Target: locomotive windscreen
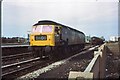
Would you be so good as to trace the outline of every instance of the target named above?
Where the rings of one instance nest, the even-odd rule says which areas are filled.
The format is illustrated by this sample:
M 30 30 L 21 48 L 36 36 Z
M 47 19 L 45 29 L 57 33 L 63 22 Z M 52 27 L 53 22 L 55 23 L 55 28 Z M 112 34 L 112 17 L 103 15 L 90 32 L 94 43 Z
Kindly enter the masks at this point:
M 43 26 L 42 28 L 42 32 L 52 32 L 52 26 Z
M 48 25 L 37 25 L 39 26 L 34 26 L 32 29 L 32 31 L 33 33 L 38 32 L 42 33 L 43 32 L 44 33 L 48 33 L 52 32 L 52 26 Z

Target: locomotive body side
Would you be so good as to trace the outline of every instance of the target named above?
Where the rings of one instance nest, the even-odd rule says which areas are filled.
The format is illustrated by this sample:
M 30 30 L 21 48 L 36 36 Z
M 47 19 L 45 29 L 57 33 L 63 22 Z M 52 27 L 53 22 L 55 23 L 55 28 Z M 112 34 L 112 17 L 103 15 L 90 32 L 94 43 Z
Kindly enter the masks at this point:
M 68 27 L 63 26 L 62 31 L 62 36 L 63 34 L 62 39 L 63 40 L 68 42 L 68 45 L 75 45 L 79 44 L 84 45 L 85 43 L 85 37 L 84 33 L 81 32 Z

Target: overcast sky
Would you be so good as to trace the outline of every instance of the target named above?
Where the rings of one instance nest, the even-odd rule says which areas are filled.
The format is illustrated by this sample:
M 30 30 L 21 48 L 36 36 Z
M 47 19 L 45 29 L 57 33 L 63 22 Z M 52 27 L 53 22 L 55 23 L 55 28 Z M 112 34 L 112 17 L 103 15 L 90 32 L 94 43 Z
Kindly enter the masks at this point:
M 118 34 L 118 0 L 3 0 L 2 5 L 2 36 L 7 37 L 14 37 L 18 36 L 25 37 L 27 36 L 27 31 L 30 31 L 32 27 L 32 25 L 36 23 L 40 20 L 52 20 L 79 30 L 83 32 L 87 35 L 94 36 L 99 36 L 97 37 L 103 36 L 108 40 L 110 36 L 117 36 Z

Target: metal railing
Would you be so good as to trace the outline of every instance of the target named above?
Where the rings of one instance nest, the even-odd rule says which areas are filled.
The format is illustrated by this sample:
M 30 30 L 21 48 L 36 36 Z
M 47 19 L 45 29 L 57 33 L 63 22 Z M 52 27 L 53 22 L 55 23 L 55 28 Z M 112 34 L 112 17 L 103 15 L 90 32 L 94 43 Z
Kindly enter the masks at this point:
M 70 79 L 75 80 L 88 79 L 105 78 L 105 68 L 106 64 L 105 66 L 106 62 L 106 52 L 107 54 L 106 49 L 106 45 L 105 47 L 106 44 L 107 43 L 104 44 L 98 48 L 98 51 L 94 51 L 94 57 L 91 61 L 87 67 L 84 71 L 85 72 L 81 72 L 71 71 L 70 70 L 69 77 L 68 76 L 69 80 L 72 80 Z

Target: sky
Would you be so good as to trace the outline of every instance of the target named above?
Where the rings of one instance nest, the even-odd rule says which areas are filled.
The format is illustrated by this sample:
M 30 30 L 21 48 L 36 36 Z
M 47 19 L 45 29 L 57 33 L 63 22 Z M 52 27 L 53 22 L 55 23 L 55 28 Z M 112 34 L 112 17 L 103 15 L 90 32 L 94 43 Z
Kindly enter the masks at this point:
M 68 26 L 72 28 L 74 28 L 85 33 L 86 36 L 95 36 L 99 37 L 104 36 L 106 40 L 109 40 L 109 37 L 112 36 L 117 36 L 118 34 L 118 0 L 3 0 L 2 3 L 2 37 L 27 37 L 27 35 L 32 28 L 32 26 L 40 20 L 51 20 Z

